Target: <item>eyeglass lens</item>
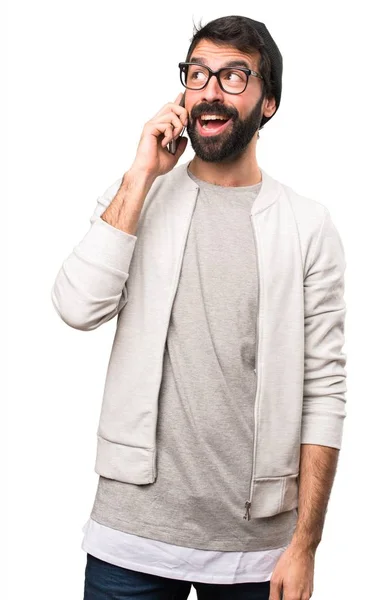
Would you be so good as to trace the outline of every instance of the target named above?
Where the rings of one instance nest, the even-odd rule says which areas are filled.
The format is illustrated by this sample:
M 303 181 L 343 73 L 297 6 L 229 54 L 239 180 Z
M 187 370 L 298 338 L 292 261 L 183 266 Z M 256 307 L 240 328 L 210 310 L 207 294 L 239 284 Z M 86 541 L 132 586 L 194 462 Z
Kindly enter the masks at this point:
M 184 86 L 193 90 L 201 89 L 205 84 L 209 76 L 209 73 L 207 69 L 199 65 L 189 65 L 184 68 L 186 69 L 181 69 L 181 80 Z M 241 93 L 245 89 L 247 82 L 247 74 L 243 71 L 231 68 L 225 68 L 220 73 L 220 80 L 224 89 L 229 92 Z

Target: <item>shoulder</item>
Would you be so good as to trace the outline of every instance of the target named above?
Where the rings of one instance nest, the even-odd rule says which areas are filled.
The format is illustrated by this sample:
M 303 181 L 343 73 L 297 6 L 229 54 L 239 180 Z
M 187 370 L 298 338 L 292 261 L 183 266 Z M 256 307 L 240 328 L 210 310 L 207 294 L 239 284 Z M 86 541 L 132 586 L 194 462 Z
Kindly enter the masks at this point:
M 294 217 L 299 228 L 310 233 L 313 231 L 319 231 L 325 219 L 329 213 L 328 207 L 324 204 L 314 198 L 301 194 L 285 183 L 280 183 L 281 187 L 281 195 L 285 200 Z
M 279 188 L 279 204 L 291 212 L 295 221 L 302 254 L 304 267 L 306 272 L 311 262 L 311 259 L 315 254 L 317 248 L 326 250 L 328 244 L 336 249 L 340 254 L 344 253 L 343 245 L 338 231 L 331 217 L 330 212 L 327 206 L 321 202 L 315 199 L 299 193 L 290 186 L 284 183 L 276 181 Z

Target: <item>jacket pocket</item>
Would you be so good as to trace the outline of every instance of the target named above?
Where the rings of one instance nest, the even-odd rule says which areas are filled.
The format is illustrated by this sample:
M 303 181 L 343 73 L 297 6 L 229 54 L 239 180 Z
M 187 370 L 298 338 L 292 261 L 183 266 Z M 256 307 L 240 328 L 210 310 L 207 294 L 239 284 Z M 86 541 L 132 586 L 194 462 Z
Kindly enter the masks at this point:
M 298 507 L 298 473 L 288 475 L 276 477 L 271 477 L 255 478 L 254 485 L 251 508 L 251 518 L 272 516 Z

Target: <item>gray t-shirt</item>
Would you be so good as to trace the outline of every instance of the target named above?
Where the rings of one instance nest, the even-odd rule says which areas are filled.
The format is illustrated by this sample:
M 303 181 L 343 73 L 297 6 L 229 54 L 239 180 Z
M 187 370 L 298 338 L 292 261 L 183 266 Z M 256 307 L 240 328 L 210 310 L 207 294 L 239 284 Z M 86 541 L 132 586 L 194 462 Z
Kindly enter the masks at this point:
M 222 551 L 255 551 L 281 547 L 290 543 L 298 515 L 295 509 L 267 518 L 243 519 L 245 502 L 249 496 L 253 450 L 254 408 L 256 385 L 255 363 L 258 280 L 255 243 L 250 214 L 252 205 L 263 183 L 242 187 L 223 187 L 197 179 L 188 169 L 188 174 L 200 187 L 187 241 L 178 288 L 174 301 L 165 348 L 157 427 L 157 478 L 154 483 L 144 485 L 128 484 L 100 476 L 91 518 L 108 527 L 149 538 L 192 548 Z

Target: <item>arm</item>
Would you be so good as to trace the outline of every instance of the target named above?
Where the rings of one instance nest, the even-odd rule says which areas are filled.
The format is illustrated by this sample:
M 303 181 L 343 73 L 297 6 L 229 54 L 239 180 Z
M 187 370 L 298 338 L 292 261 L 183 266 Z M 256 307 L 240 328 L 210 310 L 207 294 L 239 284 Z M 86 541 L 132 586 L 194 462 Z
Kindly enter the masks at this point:
M 278 561 L 272 574 L 270 586 L 270 600 L 281 600 L 283 590 L 283 598 L 289 597 L 295 600 L 309 600 L 313 593 L 315 553 L 321 538 L 328 502 L 337 466 L 339 450 L 335 448 L 312 444 L 301 444 L 301 450 L 299 482 L 298 521 L 291 542 Z
M 324 218 L 318 232 L 310 246 L 309 253 L 309 266 L 305 272 L 304 282 L 304 379 L 301 443 L 325 446 L 340 449 L 342 441 L 343 423 L 346 416 L 345 407 L 346 377 L 346 356 L 342 349 L 345 341 L 344 332 L 346 309 L 344 297 L 344 275 L 346 266 L 344 251 L 340 237 L 331 219 L 329 212 L 325 209 Z
M 301 444 L 301 451 L 299 481 L 298 518 L 291 544 L 306 551 L 315 552 L 321 539 L 327 507 L 336 471 L 339 449 L 329 447 L 309 444 Z
M 85 236 L 63 263 L 58 273 L 51 291 L 51 298 L 56 311 L 65 323 L 74 328 L 87 331 L 97 328 L 120 312 L 127 302 L 127 293 L 126 282 L 129 276 L 129 268 L 137 238 L 135 234 L 143 203 L 155 178 L 146 176 L 142 171 L 131 168 L 124 176 L 121 182 L 117 182 L 107 190 L 103 196 L 99 198 L 94 213 L 90 219 L 91 227 Z
M 345 409 L 346 375 L 345 367 L 346 357 L 342 350 L 344 343 L 344 325 L 346 310 L 344 298 L 344 283 L 345 261 L 344 252 L 340 237 L 330 218 L 329 212 L 325 210 L 323 222 L 310 244 L 308 256 L 309 261 L 304 280 L 304 313 L 305 327 L 304 386 L 299 477 L 298 516 L 296 527 L 291 542 L 278 561 L 271 577 L 270 600 L 281 600 L 281 594 L 294 600 L 308 600 L 313 592 L 314 565 L 316 548 L 320 542 L 329 498 L 335 474 L 342 437 L 343 422 L 346 415 Z
M 346 415 L 345 409 L 346 375 L 346 356 L 342 351 L 344 343 L 344 328 L 346 309 L 344 298 L 344 283 L 345 261 L 344 252 L 340 237 L 326 209 L 323 221 L 311 247 L 310 264 L 304 280 L 305 336 L 304 390 L 300 464 L 298 520 L 292 543 L 314 552 L 320 542 L 326 510 L 335 474 L 342 437 L 343 422 Z
M 126 283 L 129 276 L 129 269 L 137 238 L 135 234 L 145 199 L 156 178 L 167 173 L 173 169 L 186 148 L 188 138 L 180 137 L 176 153 L 173 155 L 165 149 L 169 141 L 178 138 L 183 128 L 187 124 L 188 112 L 180 103 L 183 97 L 182 93 L 177 96 L 175 103 L 168 103 L 151 119 L 144 125 L 134 161 L 120 183 L 116 183 L 114 193 L 111 187 L 99 201 L 92 217 L 90 229 L 82 240 L 64 262 L 57 276 L 51 292 L 52 301 L 59 316 L 71 327 L 87 331 L 97 328 L 120 312 L 128 301 Z
M 146 197 L 155 178 L 147 175 L 142 171 L 131 168 L 123 177 L 120 188 L 110 204 L 102 214 L 101 219 L 114 227 L 123 231 L 129 235 L 135 236 L 141 211 Z

